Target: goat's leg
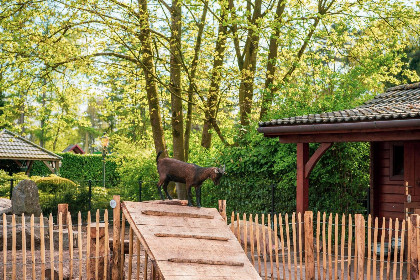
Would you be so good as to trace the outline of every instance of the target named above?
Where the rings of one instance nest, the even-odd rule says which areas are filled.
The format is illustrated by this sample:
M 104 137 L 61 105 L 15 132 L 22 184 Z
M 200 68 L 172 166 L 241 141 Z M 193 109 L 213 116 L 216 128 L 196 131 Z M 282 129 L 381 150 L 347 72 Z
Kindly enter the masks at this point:
M 167 187 L 169 183 L 169 181 L 165 181 L 164 185 L 163 183 L 163 188 L 168 199 L 171 200 L 172 200 L 172 198 L 169 194 L 167 188 Z
M 188 206 L 193 206 L 192 201 L 192 199 L 191 186 L 189 187 L 187 187 L 187 194 L 188 202 Z
M 158 184 L 157 182 L 157 187 L 160 194 L 162 200 L 166 200 L 165 199 L 162 192 L 162 186 L 164 182 L 165 181 L 159 180 Z
M 201 206 L 201 185 L 200 187 L 196 187 L 196 204 L 199 209 Z

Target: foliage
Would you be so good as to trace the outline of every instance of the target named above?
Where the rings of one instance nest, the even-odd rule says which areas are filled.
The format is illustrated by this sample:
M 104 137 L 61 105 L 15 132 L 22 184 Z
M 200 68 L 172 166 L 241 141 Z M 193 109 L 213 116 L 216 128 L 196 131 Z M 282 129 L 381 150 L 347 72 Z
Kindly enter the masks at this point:
M 91 180 L 97 181 L 98 183 L 102 181 L 103 175 L 103 160 L 102 155 L 94 154 L 83 154 L 83 155 L 71 153 L 59 153 L 57 154 L 63 157 L 59 175 L 64 178 L 66 178 L 79 183 Z M 105 169 L 106 180 L 111 187 L 117 185 L 120 179 L 119 175 L 116 171 L 116 167 L 117 167 L 112 155 L 107 155 L 105 165 L 106 171 Z M 47 176 L 51 173 L 47 167 L 41 162 L 35 162 L 30 176 Z
M 37 185 L 40 191 L 52 194 L 59 192 L 65 191 L 77 187 L 76 183 L 75 183 L 68 179 L 64 178 L 62 178 L 54 174 L 49 175 L 51 176 L 46 177 L 42 177 L 34 179 L 32 178 Z

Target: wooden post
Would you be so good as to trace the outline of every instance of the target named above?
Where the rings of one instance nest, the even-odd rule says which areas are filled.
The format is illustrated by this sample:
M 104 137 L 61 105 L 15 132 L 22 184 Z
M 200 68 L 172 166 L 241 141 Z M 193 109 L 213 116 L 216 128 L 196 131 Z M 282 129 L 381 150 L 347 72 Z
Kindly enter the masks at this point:
M 121 245 L 120 242 L 120 232 L 121 228 L 120 213 L 121 209 L 120 202 L 120 196 L 118 195 L 114 195 L 112 199 L 116 202 L 116 206 L 113 210 L 113 237 L 114 235 L 113 242 L 113 255 L 112 260 L 113 258 L 112 267 L 112 279 L 117 280 L 122 280 L 122 278 L 120 272 L 121 263 L 120 250 Z
M 104 279 L 105 252 L 106 241 L 105 238 L 105 223 L 90 223 L 90 248 L 91 248 L 89 257 L 93 260 L 90 265 L 89 269 L 90 271 L 91 279 Z M 97 238 L 99 238 L 99 245 L 97 248 Z M 97 273 L 98 277 L 95 277 Z
M 410 216 L 411 224 L 411 229 L 410 240 L 407 241 L 410 242 L 409 261 L 410 259 L 409 267 L 410 265 L 410 272 L 409 279 L 418 279 L 419 276 L 418 263 L 417 242 L 418 244 L 417 235 L 417 227 L 419 226 L 418 219 L 419 221 L 419 216 L 415 214 L 414 214 Z
M 219 210 L 219 212 L 223 218 L 224 218 L 226 222 L 227 221 L 226 210 L 226 200 L 218 200 Z
M 311 280 L 311 279 L 315 280 L 315 272 L 314 251 L 313 228 L 313 213 L 310 211 L 306 211 L 304 215 L 304 225 L 305 247 L 305 263 L 306 267 L 305 272 L 306 272 L 305 279 Z
M 63 225 L 67 225 L 68 209 L 68 204 L 58 204 L 58 211 L 57 215 L 59 216 L 60 213 L 62 213 L 62 223 Z
M 305 165 L 309 159 L 309 143 L 297 143 L 297 169 L 296 202 L 296 213 L 304 213 L 308 209 L 309 205 L 309 179 L 305 175 Z
M 356 226 L 356 238 L 357 242 L 356 242 L 355 246 L 357 246 L 357 258 L 358 275 L 357 279 L 362 280 L 364 279 L 364 269 L 365 247 L 365 222 L 364 218 L 361 214 L 357 214 L 355 218 Z M 356 263 L 355 261 L 355 265 L 356 267 Z

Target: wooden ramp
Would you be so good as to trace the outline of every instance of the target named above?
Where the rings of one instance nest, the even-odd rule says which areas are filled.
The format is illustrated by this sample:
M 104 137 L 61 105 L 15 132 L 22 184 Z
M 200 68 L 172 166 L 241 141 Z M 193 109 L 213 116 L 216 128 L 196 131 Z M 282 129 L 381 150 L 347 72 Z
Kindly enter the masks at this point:
M 245 254 L 240 244 L 217 210 L 213 208 L 200 208 L 183 206 L 178 199 L 170 201 L 122 202 L 123 213 L 149 255 L 153 259 L 162 278 L 166 280 L 183 280 L 192 279 L 196 280 L 221 279 L 250 279 L 261 279 Z

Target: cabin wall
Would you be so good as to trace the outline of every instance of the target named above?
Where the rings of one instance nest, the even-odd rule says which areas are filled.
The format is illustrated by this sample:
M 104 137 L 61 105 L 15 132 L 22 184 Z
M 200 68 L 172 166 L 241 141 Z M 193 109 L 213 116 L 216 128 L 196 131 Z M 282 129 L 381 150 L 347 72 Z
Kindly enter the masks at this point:
M 372 189 L 371 194 L 371 211 L 374 217 L 396 218 L 400 219 L 404 219 L 404 203 L 406 199 L 405 193 L 404 182 L 404 178 L 395 178 L 395 176 L 391 176 L 391 155 L 393 142 L 371 142 L 371 185 Z

